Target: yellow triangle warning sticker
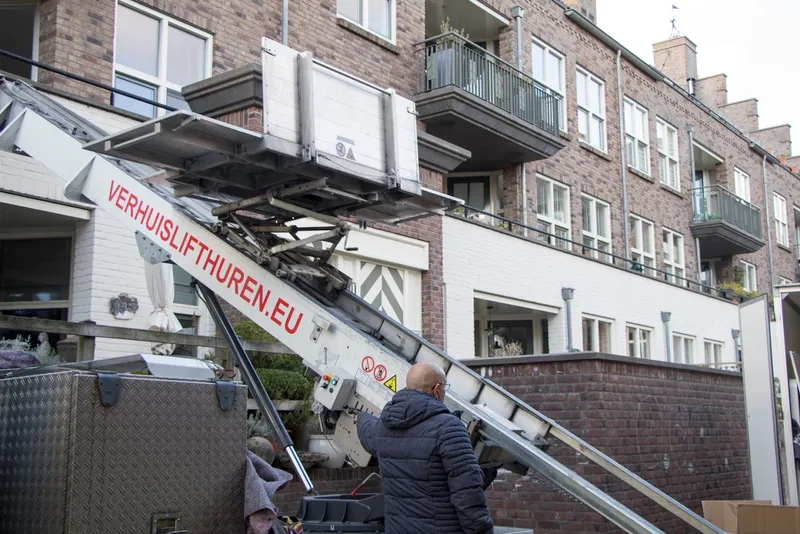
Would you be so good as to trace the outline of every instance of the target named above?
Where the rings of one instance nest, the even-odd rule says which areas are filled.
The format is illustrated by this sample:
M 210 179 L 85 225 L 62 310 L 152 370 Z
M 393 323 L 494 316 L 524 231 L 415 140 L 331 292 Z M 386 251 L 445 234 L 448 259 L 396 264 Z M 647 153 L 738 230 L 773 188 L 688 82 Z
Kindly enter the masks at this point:
M 393 376 L 384 382 L 383 385 L 389 389 L 394 393 L 396 393 L 397 389 L 397 379 L 396 375 L 393 375 Z

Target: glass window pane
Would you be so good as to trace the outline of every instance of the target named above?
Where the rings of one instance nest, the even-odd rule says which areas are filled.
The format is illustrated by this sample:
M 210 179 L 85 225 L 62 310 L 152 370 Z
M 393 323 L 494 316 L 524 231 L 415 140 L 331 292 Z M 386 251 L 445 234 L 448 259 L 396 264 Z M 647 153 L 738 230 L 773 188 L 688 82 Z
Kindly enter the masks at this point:
M 592 231 L 591 212 L 591 207 L 592 201 L 586 198 L 582 198 L 582 207 L 583 229 L 585 231 L 590 232 Z
M 473 182 L 469 184 L 469 191 L 467 204 L 475 208 L 482 210 L 486 210 L 486 203 L 488 199 L 485 198 L 484 191 L 484 182 Z
M 120 89 L 144 98 L 152 100 L 156 100 L 156 88 L 149 85 L 117 74 L 115 81 L 115 88 Z M 112 98 L 113 106 L 151 118 L 155 116 L 155 107 L 149 104 L 118 94 L 114 94 Z
M 634 118 L 633 107 L 630 102 L 625 102 L 624 107 L 625 132 L 631 135 L 635 135 Z
M 603 137 L 602 132 L 603 122 L 599 119 L 592 117 L 591 122 L 591 138 L 590 140 L 591 144 L 603 150 Z
M 197 294 L 191 286 L 192 277 L 185 271 L 176 265 L 173 265 L 174 293 L 174 303 L 179 304 L 191 305 L 193 306 L 197 304 Z
M 647 161 L 648 163 L 647 154 L 647 145 L 640 143 L 638 145 L 638 166 L 640 170 L 647 172 Z
M 0 1 L 0 48 L 29 59 L 33 59 L 33 48 L 36 5 L 4 6 Z M 31 77 L 31 66 L 23 62 L 0 55 L 0 70 L 27 78 Z
M 338 13 L 356 22 L 361 22 L 361 0 L 338 0 Z
M 71 270 L 71 240 L 67 238 L 55 238 L 53 239 L 19 240 L 0 241 L 0 301 L 11 302 L 29 301 L 34 302 L 45 302 L 69 299 L 69 289 Z
M 550 87 L 560 91 L 564 89 L 561 80 L 561 59 L 551 53 L 547 53 L 547 73 L 546 84 Z
M 117 63 L 150 75 L 158 76 L 159 31 L 159 24 L 158 20 L 121 5 L 117 5 L 117 14 L 115 59 Z
M 577 96 L 578 104 L 587 107 L 588 105 L 588 99 L 586 91 L 586 77 L 583 73 L 577 72 Z
M 549 207 L 549 184 L 542 180 L 537 180 L 537 213 L 546 216 L 550 216 Z
M 600 102 L 599 97 L 600 93 L 599 86 L 596 82 L 590 80 L 589 85 L 589 108 L 592 112 L 596 114 L 600 114 Z
M 533 78 L 541 82 L 546 83 L 545 72 L 545 49 L 536 43 L 533 43 L 532 48 L 532 60 Z
M 368 29 L 388 39 L 391 38 L 390 24 L 391 18 L 390 0 L 368 0 Z
M 578 124 L 579 132 L 584 138 L 588 138 L 588 114 L 582 110 L 578 110 Z
M 167 80 L 181 86 L 190 84 L 205 78 L 205 67 L 206 57 L 205 50 L 206 44 L 205 40 L 173 26 L 169 26 L 168 35 Z
M 554 218 L 561 222 L 566 222 L 567 217 L 566 214 L 568 209 L 567 200 L 567 194 L 566 189 L 554 186 Z
M 597 204 L 596 228 L 596 233 L 601 236 L 608 237 L 608 230 L 606 218 L 607 216 L 607 207 L 601 204 Z
M 611 353 L 611 324 L 603 321 L 598 321 L 599 337 L 599 351 L 603 353 Z

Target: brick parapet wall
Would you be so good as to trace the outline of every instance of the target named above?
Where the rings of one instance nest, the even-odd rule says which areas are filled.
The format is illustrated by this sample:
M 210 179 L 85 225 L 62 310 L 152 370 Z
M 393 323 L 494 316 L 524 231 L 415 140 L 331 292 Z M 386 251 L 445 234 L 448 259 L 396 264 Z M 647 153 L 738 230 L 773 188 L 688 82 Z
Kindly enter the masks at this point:
M 373 472 L 377 472 L 377 468 L 371 467 L 364 468 L 352 468 L 330 469 L 317 468 L 309 470 L 308 474 L 319 494 L 325 495 L 349 493 L 354 489 Z M 302 497 L 306 494 L 303 484 L 295 478 L 286 488 L 275 494 L 273 501 L 278 508 L 281 515 L 287 515 L 296 516 Z M 363 494 L 381 492 L 380 479 L 373 478 L 359 492 Z
M 696 512 L 702 514 L 701 501 L 713 499 L 750 499 L 751 492 L 742 382 L 740 375 L 673 364 L 634 361 L 624 357 L 579 355 L 563 357 L 529 357 L 467 362 L 496 383 L 551 418 Z M 612 525 L 580 503 L 554 490 L 536 474 L 522 477 L 502 472 L 488 492 L 492 514 L 500 524 L 531 528 L 538 534 L 554 532 L 618 532 Z M 566 446 L 552 442 L 549 454 L 668 533 L 691 532 L 690 528 L 623 483 L 616 480 Z

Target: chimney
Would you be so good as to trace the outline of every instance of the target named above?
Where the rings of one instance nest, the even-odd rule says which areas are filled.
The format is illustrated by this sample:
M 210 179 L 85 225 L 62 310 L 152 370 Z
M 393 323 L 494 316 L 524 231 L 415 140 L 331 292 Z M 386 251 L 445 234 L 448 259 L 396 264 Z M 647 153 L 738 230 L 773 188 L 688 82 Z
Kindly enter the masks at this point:
M 654 66 L 665 74 L 676 83 L 688 90 L 689 86 L 689 79 L 696 80 L 698 75 L 696 45 L 688 38 L 681 36 L 676 38 L 654 44 L 653 48 Z
M 594 24 L 597 24 L 596 17 L 596 8 L 597 0 L 563 0 L 565 4 L 578 12 Z

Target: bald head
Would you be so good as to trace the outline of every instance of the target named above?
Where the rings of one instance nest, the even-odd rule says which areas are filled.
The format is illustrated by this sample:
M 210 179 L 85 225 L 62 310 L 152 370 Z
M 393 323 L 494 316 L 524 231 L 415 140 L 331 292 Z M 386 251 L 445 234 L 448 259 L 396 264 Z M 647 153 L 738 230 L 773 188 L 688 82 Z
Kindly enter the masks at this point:
M 443 370 L 437 365 L 425 362 L 421 362 L 413 365 L 408 372 L 406 379 L 406 384 L 407 388 L 422 392 L 431 395 L 440 400 L 444 399 L 446 376 Z

